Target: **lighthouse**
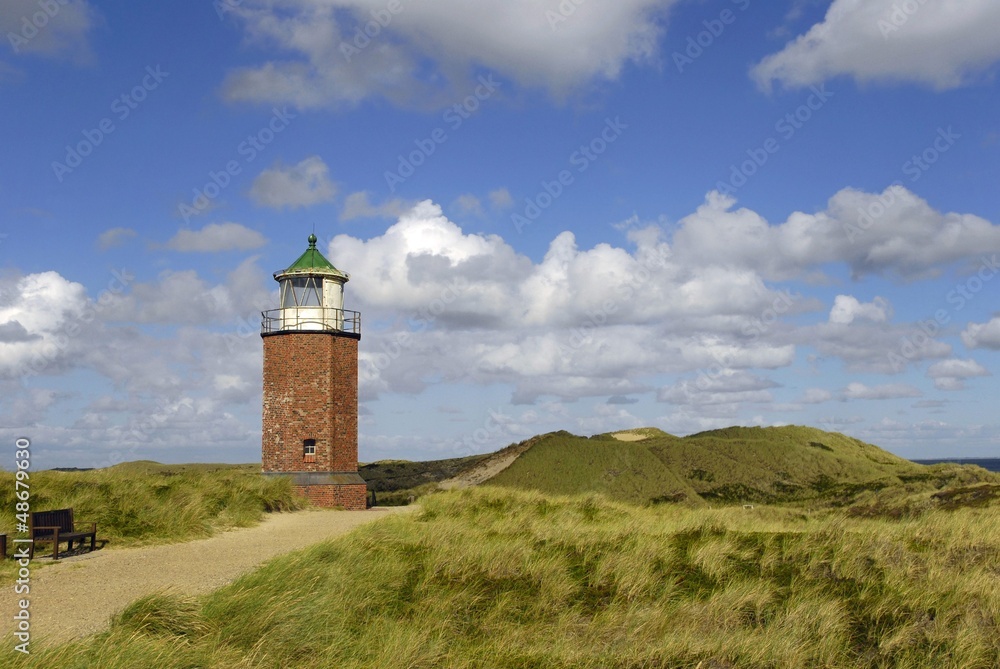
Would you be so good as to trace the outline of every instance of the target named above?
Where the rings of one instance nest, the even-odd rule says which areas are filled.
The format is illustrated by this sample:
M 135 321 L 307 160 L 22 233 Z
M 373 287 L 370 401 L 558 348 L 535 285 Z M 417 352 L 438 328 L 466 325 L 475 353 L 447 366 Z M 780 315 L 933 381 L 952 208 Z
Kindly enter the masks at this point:
M 344 287 L 350 277 L 330 263 L 316 247 L 317 237 L 310 234 L 306 251 L 290 266 L 272 274 L 279 285 L 279 308 L 262 312 L 263 372 L 262 471 L 265 476 L 289 476 L 296 491 L 318 506 L 365 509 L 367 500 L 366 484 L 358 473 L 358 347 L 360 339 L 360 313 L 344 309 Z

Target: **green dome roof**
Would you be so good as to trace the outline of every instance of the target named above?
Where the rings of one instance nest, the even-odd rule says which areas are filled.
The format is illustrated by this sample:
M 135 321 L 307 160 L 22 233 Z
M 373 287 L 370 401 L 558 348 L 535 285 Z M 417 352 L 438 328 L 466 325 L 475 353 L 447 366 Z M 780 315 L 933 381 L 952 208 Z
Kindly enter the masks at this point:
M 334 275 L 347 279 L 349 275 L 337 269 L 316 247 L 317 239 L 314 233 L 309 235 L 308 240 L 309 245 L 307 249 L 297 260 L 284 270 L 275 273 L 275 278 L 287 274 L 315 274 Z

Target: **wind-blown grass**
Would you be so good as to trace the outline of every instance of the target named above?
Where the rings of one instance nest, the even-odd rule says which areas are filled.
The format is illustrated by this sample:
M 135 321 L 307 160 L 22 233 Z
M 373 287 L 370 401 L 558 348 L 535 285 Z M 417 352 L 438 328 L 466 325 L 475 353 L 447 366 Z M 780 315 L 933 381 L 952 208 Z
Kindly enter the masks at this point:
M 736 669 L 881 668 L 985 669 L 1000 666 L 1000 514 L 997 506 L 928 511 L 919 519 L 890 520 L 847 517 L 843 511 L 804 512 L 787 508 L 692 508 L 681 506 L 633 507 L 592 496 L 557 497 L 497 488 L 480 488 L 429 496 L 417 514 L 393 517 L 285 557 L 200 600 L 158 596 L 139 601 L 120 615 L 109 632 L 67 646 L 34 652 L 31 662 L 75 668 L 192 667 L 320 668 L 527 667 Z M 6 643 L 0 654 L 3 666 L 29 666 Z
M 260 521 L 265 512 L 303 508 L 304 500 L 293 495 L 289 481 L 261 476 L 259 465 L 166 465 L 145 461 L 125 463 L 105 469 L 69 472 L 51 471 L 32 472 L 29 479 L 31 509 L 35 511 L 73 507 L 75 520 L 97 522 L 99 539 L 109 540 L 115 546 L 170 542 L 210 536 L 219 529 L 250 526 Z M 12 533 L 14 529 L 15 490 L 13 473 L 0 472 L 0 507 L 8 512 L 0 515 L 0 532 Z

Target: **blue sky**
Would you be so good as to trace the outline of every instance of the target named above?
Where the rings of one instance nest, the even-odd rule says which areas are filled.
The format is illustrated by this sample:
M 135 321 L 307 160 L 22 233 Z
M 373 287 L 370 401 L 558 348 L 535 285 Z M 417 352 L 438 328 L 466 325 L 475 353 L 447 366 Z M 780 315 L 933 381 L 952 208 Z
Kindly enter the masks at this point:
M 999 456 L 1000 210 L 996 196 L 1000 146 L 996 80 L 1000 7 L 994 2 L 681 0 L 439 0 L 226 0 L 155 5 L 74 0 L 13 0 L 0 8 L 0 130 L 4 149 L 0 169 L 0 437 L 31 437 L 37 466 L 101 466 L 123 460 L 251 462 L 260 457 L 260 311 L 278 303 L 272 272 L 294 261 L 314 227 L 326 256 L 350 275 L 345 306 L 362 311 L 360 458 L 432 459 L 484 452 L 550 429 L 587 434 L 651 425 L 679 435 L 730 425 L 805 424 L 844 432 L 908 457 Z

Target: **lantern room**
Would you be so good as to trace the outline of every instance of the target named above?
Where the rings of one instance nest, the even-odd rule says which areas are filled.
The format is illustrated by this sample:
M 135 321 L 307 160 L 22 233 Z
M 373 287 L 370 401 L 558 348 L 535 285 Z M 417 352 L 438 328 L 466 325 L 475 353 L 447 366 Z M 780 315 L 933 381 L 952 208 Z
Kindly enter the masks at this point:
M 317 238 L 314 234 L 309 236 L 307 249 L 289 268 L 274 273 L 274 278 L 280 285 L 280 308 L 263 312 L 263 330 L 265 334 L 281 331 L 332 331 L 360 335 L 360 320 L 358 312 L 344 311 L 344 285 L 349 279 L 349 275 L 333 266 L 316 247 Z

